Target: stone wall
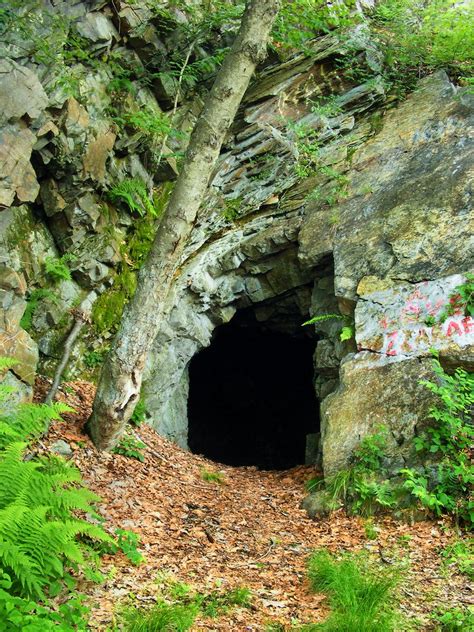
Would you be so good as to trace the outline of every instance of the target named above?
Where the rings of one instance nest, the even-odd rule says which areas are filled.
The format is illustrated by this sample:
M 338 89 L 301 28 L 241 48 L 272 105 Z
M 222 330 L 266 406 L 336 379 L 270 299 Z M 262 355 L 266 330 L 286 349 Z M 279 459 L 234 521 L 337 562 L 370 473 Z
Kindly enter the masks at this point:
M 143 393 L 150 420 L 160 432 L 186 447 L 188 367 L 193 355 L 210 343 L 215 327 L 230 320 L 238 309 L 251 306 L 259 320 L 290 332 L 310 316 L 337 313 L 354 322 L 356 338 L 340 341 L 341 320 L 331 319 L 317 325 L 318 343 L 315 355 L 315 389 L 321 402 L 323 463 L 327 474 L 343 467 L 360 438 L 383 421 L 391 428 L 393 465 L 409 457 L 412 436 L 425 420 L 429 402 L 417 382 L 430 374 L 430 347 L 434 345 L 451 365 L 473 366 L 474 325 L 461 308 L 444 320 L 442 311 L 473 266 L 472 157 L 472 95 L 453 86 L 444 72 L 421 81 L 417 90 L 397 106 L 387 101 L 377 55 L 362 26 L 340 36 L 334 32 L 314 40 L 311 53 L 283 59 L 271 54 L 248 90 L 224 147 L 196 228 L 186 250 L 168 308 L 169 316 L 150 353 Z M 183 33 L 188 16 L 177 10 L 164 21 L 149 11 L 144 3 L 55 2 L 49 7 L 87 42 L 88 58 L 70 60 L 66 77 L 63 66 L 42 61 L 7 37 L 1 46 L 0 75 L 0 353 L 17 357 L 20 364 L 6 376 L 29 396 L 39 357 L 39 371 L 52 373 L 73 318 L 69 310 L 80 305 L 92 306 L 92 321 L 75 348 L 68 376 L 94 377 L 134 286 L 136 274 L 159 222 L 110 197 L 111 187 L 131 178 L 142 180 L 155 204 L 163 205 L 178 167 L 173 152 L 182 149 L 212 76 L 205 77 L 194 93 L 176 94 L 176 84 L 160 72 Z M 170 115 L 176 98 L 178 106 L 174 122 L 182 134 L 166 140 L 161 163 L 156 161 L 156 139 L 128 122 L 139 111 Z M 58 280 L 47 273 L 47 261 L 67 254 L 72 277 Z M 344 60 L 351 56 L 372 78 L 358 81 L 344 74 Z M 114 70 L 117 59 L 128 69 L 126 92 L 115 87 L 125 78 Z M 150 71 L 154 81 L 143 83 L 136 67 Z M 215 33 L 216 46 L 225 43 L 228 33 Z M 195 51 L 197 60 L 207 55 L 204 49 Z M 42 28 L 56 28 L 45 19 Z

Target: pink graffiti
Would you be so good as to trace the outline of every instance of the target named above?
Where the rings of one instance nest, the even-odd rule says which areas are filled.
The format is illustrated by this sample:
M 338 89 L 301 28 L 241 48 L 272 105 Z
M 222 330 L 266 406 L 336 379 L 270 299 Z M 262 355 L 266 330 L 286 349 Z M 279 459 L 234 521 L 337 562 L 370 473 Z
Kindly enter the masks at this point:
M 474 318 L 470 316 L 460 319 L 460 316 L 453 316 L 445 321 L 443 324 L 438 324 L 431 327 L 421 325 L 405 329 L 400 329 L 384 334 L 381 353 L 391 357 L 401 355 L 405 355 L 416 350 L 428 350 L 433 345 L 434 339 L 439 339 L 443 337 L 450 338 L 455 337 L 457 343 L 461 344 L 468 341 L 474 332 Z
M 446 335 L 449 337 L 456 333 L 460 335 L 463 333 L 461 327 L 460 323 L 450 320 L 447 328 Z

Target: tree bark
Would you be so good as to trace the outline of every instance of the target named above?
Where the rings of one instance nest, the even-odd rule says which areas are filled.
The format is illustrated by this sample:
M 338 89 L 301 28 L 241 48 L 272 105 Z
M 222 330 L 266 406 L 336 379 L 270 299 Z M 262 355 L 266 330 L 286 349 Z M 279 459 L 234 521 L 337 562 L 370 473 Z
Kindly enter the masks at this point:
M 157 334 L 165 303 L 184 248 L 191 233 L 213 169 L 218 159 L 222 143 L 235 115 L 257 65 L 265 58 L 268 37 L 281 0 L 249 0 L 235 41 L 220 70 L 191 136 L 184 163 L 147 260 L 140 271 L 135 295 L 126 308 L 120 326 L 100 375 L 93 411 L 88 423 L 88 431 L 94 443 L 99 449 L 110 450 L 116 445 L 138 401 L 146 356 Z

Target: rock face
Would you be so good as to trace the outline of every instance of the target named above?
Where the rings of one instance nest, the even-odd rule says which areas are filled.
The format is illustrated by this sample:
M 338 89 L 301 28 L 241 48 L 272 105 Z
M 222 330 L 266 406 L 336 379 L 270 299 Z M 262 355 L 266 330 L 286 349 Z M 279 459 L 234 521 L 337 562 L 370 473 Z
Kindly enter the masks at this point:
M 376 52 L 360 26 L 341 39 L 330 33 L 313 41 L 313 54 L 268 60 L 248 90 L 225 145 L 167 307 L 169 315 L 149 355 L 143 394 L 150 422 L 165 436 L 187 447 L 188 366 L 195 354 L 210 344 L 216 327 L 229 321 L 238 310 L 250 309 L 264 327 L 294 335 L 308 317 L 338 313 L 342 317 L 317 323 L 314 368 L 315 393 L 322 406 L 319 453 L 326 474 L 344 468 L 359 440 L 382 422 L 389 427 L 390 445 L 387 456 L 395 470 L 411 458 L 411 440 L 425 422 L 430 399 L 418 380 L 430 376 L 430 348 L 435 346 L 450 365 L 474 365 L 474 323 L 456 298 L 457 289 L 474 269 L 474 217 L 472 208 L 473 96 L 454 86 L 443 72 L 422 80 L 415 92 L 399 105 L 388 107 Z M 83 39 L 67 67 L 44 62 L 29 45 L 4 37 L 0 74 L 0 354 L 17 357 L 18 364 L 5 378 L 28 398 L 38 363 L 42 372 L 52 372 L 71 324 L 70 310 L 86 300 L 92 307 L 92 321 L 74 350 L 69 375 L 94 376 L 136 284 L 135 277 L 150 245 L 158 221 L 147 213 L 147 204 L 164 207 L 177 166 L 173 153 L 182 151 L 206 88 L 190 103 L 163 70 L 186 29 L 186 14 L 171 10 L 162 24 L 143 1 L 132 4 L 96 2 L 55 3 L 56 10 Z M 372 79 L 358 82 L 344 75 L 338 61 L 355 51 Z M 178 132 L 165 136 L 158 130 L 175 103 L 179 106 L 173 122 Z M 40 21 L 43 37 L 54 39 L 54 23 L 45 13 Z M 69 272 L 58 277 L 51 272 L 51 262 L 61 261 Z M 353 324 L 356 336 L 340 340 L 341 326 Z M 123 187 L 141 183 L 141 194 Z M 316 421 L 310 440 L 318 445 Z M 195 49 L 196 61 L 207 53 Z M 153 75 L 141 81 L 148 68 Z
M 461 305 L 445 320 L 442 315 L 465 276 L 474 266 L 472 240 L 474 215 L 470 204 L 472 180 L 469 176 L 472 147 L 467 136 L 473 115 L 466 98 L 457 96 L 447 77 L 441 73 L 422 82 L 419 89 L 402 106 L 387 113 L 380 131 L 355 151 L 349 171 L 349 197 L 334 208 L 301 199 L 300 207 L 282 211 L 286 200 L 237 226 L 207 246 L 204 242 L 184 270 L 182 280 L 178 285 L 167 329 L 161 333 L 152 356 L 145 392 L 150 409 L 158 412 L 158 429 L 184 444 L 186 432 L 186 368 L 193 354 L 210 343 L 213 328 L 230 318 L 237 309 L 251 304 L 263 320 L 270 320 L 281 307 L 282 300 L 295 302 L 293 311 L 286 311 L 287 327 L 302 321 L 309 310 L 312 315 L 337 312 L 355 316 L 355 346 L 339 341 L 340 322 L 328 321 L 317 328 L 323 339 L 318 342 L 315 357 L 316 389 L 322 401 L 321 435 L 324 473 L 332 473 L 345 466 L 360 439 L 383 423 L 389 426 L 392 443 L 388 455 L 395 470 L 410 459 L 412 437 L 423 426 L 432 401 L 418 380 L 430 376 L 430 349 L 435 346 L 443 356 L 456 364 L 472 367 L 474 322 Z M 243 186 L 237 172 L 235 187 Z M 229 154 L 238 155 L 238 143 Z M 218 172 L 214 185 L 225 176 Z

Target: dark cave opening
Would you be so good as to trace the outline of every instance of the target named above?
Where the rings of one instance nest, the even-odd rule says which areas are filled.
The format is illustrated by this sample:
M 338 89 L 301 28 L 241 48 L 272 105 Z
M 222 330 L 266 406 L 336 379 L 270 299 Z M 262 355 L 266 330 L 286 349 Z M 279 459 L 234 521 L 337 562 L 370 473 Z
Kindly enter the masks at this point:
M 297 332 L 292 335 L 268 329 L 264 323 L 258 323 L 252 313 L 243 310 L 231 322 L 216 329 L 211 345 L 193 358 L 190 365 L 188 411 L 189 426 L 188 440 L 191 451 L 216 461 L 234 466 L 253 465 L 263 469 L 287 469 L 305 462 L 306 435 L 319 432 L 319 408 L 313 385 L 313 355 L 316 341 L 309 331 L 298 326 Z

